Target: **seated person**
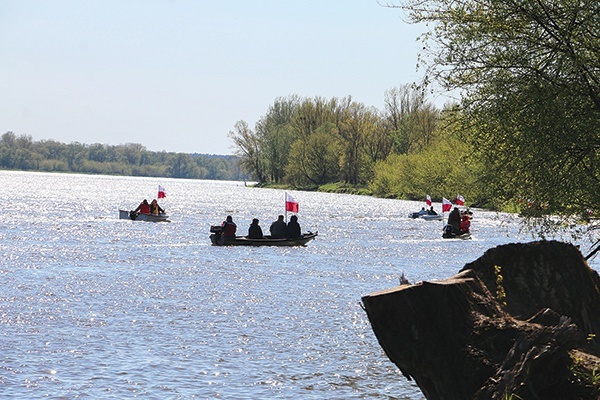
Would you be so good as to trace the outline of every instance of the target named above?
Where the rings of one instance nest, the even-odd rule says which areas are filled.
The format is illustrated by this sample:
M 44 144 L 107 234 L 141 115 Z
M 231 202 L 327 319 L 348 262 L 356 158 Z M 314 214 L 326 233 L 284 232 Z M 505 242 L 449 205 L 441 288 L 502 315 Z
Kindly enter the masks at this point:
M 150 205 L 150 210 L 151 214 L 156 215 L 158 215 L 165 212 L 158 204 L 156 199 L 153 199 Z
M 454 235 L 455 234 L 459 234 L 460 232 L 461 216 L 458 207 L 454 207 L 454 208 L 450 213 L 448 219 L 448 225 L 452 226 Z
M 287 226 L 284 220 L 284 216 L 283 215 L 279 215 L 277 220 L 272 223 L 270 227 L 270 233 L 272 238 L 285 238 L 287 235 Z
M 434 209 L 432 205 L 431 207 L 428 211 L 427 209 L 427 215 L 438 215 L 436 211 Z
M 221 225 L 223 229 L 222 234 L 227 237 L 235 237 L 236 235 L 237 225 L 233 222 L 232 218 L 229 214 L 226 218 L 226 219 Z
M 248 235 L 247 237 L 251 239 L 258 239 L 263 238 L 263 234 L 262 229 L 259 224 L 259 220 L 255 218 L 256 219 L 253 219 L 251 224 L 249 227 L 248 231 Z
M 136 213 L 146 214 L 150 214 L 151 210 L 150 204 L 148 203 L 146 199 L 144 199 L 140 205 L 133 211 Z
M 460 224 L 460 233 L 463 234 L 470 233 L 470 227 L 471 223 L 470 222 L 470 218 L 469 214 L 464 214 L 462 218 L 462 220 Z
M 295 214 L 290 217 L 290 221 L 287 225 L 287 237 L 289 238 L 293 238 L 300 237 L 301 235 L 301 230 L 300 226 L 298 222 L 298 218 Z
M 422 209 L 418 212 L 420 216 L 421 215 L 425 215 L 426 213 L 426 211 L 424 207 L 422 207 Z

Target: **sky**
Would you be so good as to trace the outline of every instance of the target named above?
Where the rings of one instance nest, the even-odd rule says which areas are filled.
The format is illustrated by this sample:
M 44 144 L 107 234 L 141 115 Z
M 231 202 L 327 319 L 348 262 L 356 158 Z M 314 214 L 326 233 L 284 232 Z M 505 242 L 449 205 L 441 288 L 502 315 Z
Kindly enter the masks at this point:
M 30 135 L 33 140 L 54 140 L 65 143 L 108 144 L 142 143 L 148 150 L 225 155 L 235 151 L 228 135 L 237 121 L 245 120 L 252 129 L 277 98 L 291 96 L 333 98 L 351 96 L 356 101 L 383 111 L 385 91 L 421 79 L 422 71 L 417 70 L 417 53 L 422 46 L 417 39 L 424 28 L 406 23 L 406 16 L 400 9 L 385 7 L 373 0 L 0 0 L 0 135 L 10 131 L 18 135 Z

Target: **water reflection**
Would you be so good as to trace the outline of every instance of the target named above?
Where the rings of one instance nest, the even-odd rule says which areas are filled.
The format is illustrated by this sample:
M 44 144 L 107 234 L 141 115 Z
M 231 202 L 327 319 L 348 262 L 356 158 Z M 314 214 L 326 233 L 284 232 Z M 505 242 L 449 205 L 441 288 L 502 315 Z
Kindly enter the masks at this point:
M 474 241 L 442 241 L 441 223 L 406 219 L 408 212 L 417 208 L 419 203 L 336 194 L 292 192 L 300 204 L 300 223 L 304 230 L 319 230 L 319 237 L 304 248 L 231 248 L 210 246 L 209 227 L 231 214 L 241 230 L 246 230 L 252 218 L 259 218 L 264 228 L 283 211 L 284 191 L 245 187 L 243 183 L 34 173 L 0 172 L 6 202 L 0 235 L 3 245 L 0 266 L 0 342 L 3 395 L 16 398 L 49 397 L 127 398 L 135 396 L 155 398 L 375 398 L 422 399 L 419 389 L 399 375 L 378 345 L 360 303 L 360 296 L 397 285 L 403 271 L 412 282 L 446 278 L 493 246 L 529 238 L 519 234 L 518 218 L 477 210 L 473 223 Z M 142 198 L 154 199 L 159 183 L 167 189 L 168 197 L 160 203 L 171 214 L 172 223 L 150 223 L 118 219 L 118 209 L 134 209 Z

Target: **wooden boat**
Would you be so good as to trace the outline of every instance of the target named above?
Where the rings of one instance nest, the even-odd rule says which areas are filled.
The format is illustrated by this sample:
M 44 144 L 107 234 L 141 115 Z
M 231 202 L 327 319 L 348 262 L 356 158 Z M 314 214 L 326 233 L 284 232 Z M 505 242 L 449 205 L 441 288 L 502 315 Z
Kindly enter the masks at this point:
M 168 218 L 169 216 L 165 214 L 157 214 L 159 215 L 152 214 L 148 214 L 136 213 L 133 211 L 119 210 L 119 219 L 127 219 L 140 221 L 157 222 L 171 222 Z
M 307 232 L 296 238 L 272 238 L 268 235 L 258 239 L 251 239 L 245 236 L 227 237 L 217 232 L 212 228 L 221 228 L 219 227 L 211 227 L 211 233 L 210 238 L 212 245 L 221 246 L 304 246 L 318 235 L 318 232 Z

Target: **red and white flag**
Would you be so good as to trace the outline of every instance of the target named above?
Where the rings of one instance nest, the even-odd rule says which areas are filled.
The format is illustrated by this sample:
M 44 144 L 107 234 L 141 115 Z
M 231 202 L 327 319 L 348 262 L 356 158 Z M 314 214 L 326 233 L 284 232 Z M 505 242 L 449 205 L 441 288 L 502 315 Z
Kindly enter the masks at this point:
M 462 206 L 464 206 L 465 200 L 460 194 L 457 194 L 456 201 L 455 199 L 455 204 Z
M 432 201 L 430 196 L 428 195 L 426 195 L 426 203 L 429 207 L 430 206 L 432 205 Z
M 452 203 L 447 199 L 443 197 L 442 200 L 442 212 L 447 212 L 451 211 L 452 205 Z
M 286 192 L 285 197 L 285 210 L 290 212 L 297 213 L 299 212 L 299 203 L 290 195 Z
M 158 185 L 158 196 L 156 196 L 160 199 L 161 198 L 165 198 L 166 196 L 166 192 L 164 188 L 160 185 Z

